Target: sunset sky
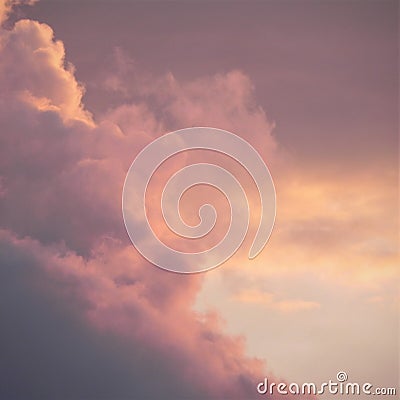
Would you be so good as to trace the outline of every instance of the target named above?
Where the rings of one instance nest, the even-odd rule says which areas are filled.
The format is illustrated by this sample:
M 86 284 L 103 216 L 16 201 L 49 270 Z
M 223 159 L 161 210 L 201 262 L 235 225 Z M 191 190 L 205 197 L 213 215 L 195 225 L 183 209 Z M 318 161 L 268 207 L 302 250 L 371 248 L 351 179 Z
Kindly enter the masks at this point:
M 398 1 L 208 1 L 0 0 L 0 399 L 94 399 L 246 400 L 259 398 L 255 386 L 266 377 L 277 382 L 326 382 L 345 370 L 351 382 L 369 382 L 378 387 L 399 387 L 399 284 Z M 247 256 L 257 224 L 259 205 L 252 181 L 230 160 L 202 151 L 170 160 L 150 184 L 152 205 L 157 203 L 166 180 L 182 166 L 206 160 L 227 166 L 245 185 L 253 212 L 248 236 L 239 251 L 220 267 L 202 274 L 182 275 L 164 271 L 148 263 L 135 249 L 126 233 L 121 210 L 122 189 L 127 170 L 141 148 L 167 132 L 194 126 L 210 126 L 233 132 L 254 146 L 268 165 L 276 187 L 277 213 L 273 233 L 262 253 L 252 261 Z M 214 243 L 227 226 L 226 201 L 217 195 L 215 206 L 221 218 L 213 234 L 202 243 L 181 243 L 164 225 L 157 206 L 148 210 L 155 231 L 169 243 L 186 251 Z M 197 210 L 211 195 L 207 189 L 183 196 L 182 213 L 189 223 L 196 223 Z

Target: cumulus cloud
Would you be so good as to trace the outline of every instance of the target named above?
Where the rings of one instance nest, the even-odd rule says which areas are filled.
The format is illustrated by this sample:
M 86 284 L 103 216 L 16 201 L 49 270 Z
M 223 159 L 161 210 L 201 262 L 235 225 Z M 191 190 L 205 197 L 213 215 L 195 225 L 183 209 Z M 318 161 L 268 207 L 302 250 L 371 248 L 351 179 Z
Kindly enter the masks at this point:
M 75 80 L 73 65 L 66 63 L 63 43 L 54 39 L 53 31 L 48 25 L 22 19 L 11 29 L 0 32 L 0 211 L 2 216 L 0 237 L 1 277 L 0 282 L 2 326 L 0 341 L 2 345 L 0 395 L 8 399 L 39 398 L 148 398 L 193 399 L 256 398 L 255 384 L 265 375 L 264 365 L 260 361 L 246 357 L 242 339 L 225 336 L 217 315 L 195 313 L 192 307 L 202 282 L 201 276 L 182 276 L 161 272 L 143 260 L 130 245 L 122 223 L 120 197 L 126 171 L 134 155 L 154 137 L 177 125 L 214 124 L 227 128 L 239 127 L 243 123 L 262 134 L 271 151 L 274 146 L 270 126 L 263 112 L 253 103 L 251 82 L 245 75 L 237 71 L 180 85 L 171 77 L 160 82 L 156 89 L 159 93 L 158 107 L 163 107 L 165 113 L 157 113 L 152 102 L 131 102 L 121 105 L 95 121 L 82 103 L 83 86 Z M 2 19 L 12 7 L 10 2 L 2 2 Z M 166 100 L 162 94 L 162 87 L 172 97 Z
M 82 120 L 90 125 L 91 121 L 90 113 L 83 109 L 82 102 L 83 88 L 76 80 L 73 74 L 73 66 L 65 61 L 65 50 L 62 42 L 53 40 L 53 31 L 48 25 L 28 20 L 19 20 L 11 30 L 2 30 L 0 46 L 1 46 L 2 58 L 0 74 L 1 84 L 4 94 L 17 95 L 24 101 L 41 111 L 52 110 L 57 110 L 64 121 L 73 120 Z
M 248 359 L 243 356 L 242 340 L 226 337 L 220 331 L 217 318 L 211 315 L 195 318 L 189 307 L 198 286 L 198 279 L 173 275 L 163 276 L 139 260 L 130 248 L 107 249 L 107 254 L 100 253 L 86 262 L 74 254 L 43 246 L 31 239 L 18 239 L 2 230 L 0 244 L 2 257 L 1 280 L 1 311 L 4 328 L 0 333 L 1 343 L 6 344 L 0 364 L 4 383 L 0 390 L 2 398 L 26 398 L 28 392 L 30 398 L 122 398 L 128 396 L 135 398 L 238 398 L 250 398 L 254 390 L 254 380 L 262 367 L 259 361 Z

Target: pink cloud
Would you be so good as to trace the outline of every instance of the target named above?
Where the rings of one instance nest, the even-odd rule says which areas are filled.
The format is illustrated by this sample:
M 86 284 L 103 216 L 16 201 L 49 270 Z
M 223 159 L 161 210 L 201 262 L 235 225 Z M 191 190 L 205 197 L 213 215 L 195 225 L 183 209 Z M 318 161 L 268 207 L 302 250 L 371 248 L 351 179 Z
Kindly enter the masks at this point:
M 65 62 L 65 50 L 62 42 L 53 40 L 53 31 L 48 25 L 29 20 L 19 20 L 11 30 L 2 30 L 1 35 L 1 51 L 3 55 L 1 65 L 1 86 L 3 91 L 14 95 L 18 94 L 24 100 L 41 109 L 45 103 L 48 109 L 54 109 L 59 111 L 59 115 L 66 121 L 71 119 L 78 120 L 91 124 L 91 118 L 89 113 L 83 109 L 81 101 L 83 93 L 83 88 L 76 80 L 73 74 L 74 70 L 72 65 Z
M 91 339 L 103 341 L 104 336 L 111 335 L 117 347 L 123 345 L 126 352 L 132 355 L 128 368 L 154 368 L 155 363 L 167 363 L 170 368 L 158 370 L 158 376 L 143 376 L 144 372 L 131 371 L 132 382 L 127 382 L 125 377 L 115 377 L 116 381 L 125 386 L 126 395 L 135 395 L 134 386 L 140 386 L 144 393 L 151 394 L 165 390 L 167 378 L 173 380 L 178 398 L 222 398 L 253 397 L 255 379 L 262 374 L 262 362 L 244 357 L 242 339 L 228 337 L 222 333 L 216 316 L 209 315 L 197 316 L 190 309 L 201 280 L 197 277 L 188 277 L 169 274 L 164 275 L 138 258 L 132 248 L 117 246 L 113 249 L 108 248 L 105 255 L 98 254 L 87 261 L 66 250 L 63 254 L 60 248 L 44 247 L 32 239 L 17 239 L 3 230 L 0 239 L 2 253 L 8 255 L 2 270 L 3 278 L 10 280 L 15 273 L 21 281 L 15 284 L 14 291 L 28 290 L 25 285 L 29 286 L 30 297 L 51 299 L 53 311 L 64 315 L 63 303 L 72 313 L 76 331 L 89 329 Z M 37 328 L 51 340 L 66 340 L 52 323 L 48 308 L 42 305 L 43 324 Z M 55 358 L 66 375 L 72 373 L 63 364 L 67 352 L 74 352 L 74 348 L 64 350 Z M 42 365 L 45 374 L 47 368 L 46 361 L 52 360 L 52 354 L 43 354 Z M 2 301 L 13 302 L 12 294 L 3 290 Z M 137 366 L 133 356 L 139 349 L 142 354 L 141 364 Z M 109 361 L 117 368 L 122 361 L 113 356 Z M 76 354 L 77 362 L 85 362 L 85 355 Z M 90 351 L 98 351 L 100 359 L 105 351 L 96 347 Z M 145 382 L 136 381 L 141 374 Z M 47 396 L 47 388 L 43 388 L 43 397 Z M 19 363 L 28 362 L 22 356 Z M 165 396 L 170 397 L 172 393 L 165 392 Z M 158 386 L 152 382 L 157 378 Z M 31 309 L 28 303 L 26 313 Z M 20 376 L 24 380 L 30 377 Z M 16 374 L 24 372 L 16 370 Z M 46 352 L 46 347 L 40 350 Z
M 0 123 L 3 131 L 0 138 L 1 210 L 2 282 L 12 282 L 12 290 L 1 289 L 3 305 L 7 306 L 4 322 L 9 328 L 3 332 L 3 342 L 15 336 L 30 344 L 7 369 L 9 383 L 2 393 L 9 398 L 24 396 L 24 390 L 15 383 L 24 380 L 28 391 L 42 398 L 52 398 L 61 388 L 65 397 L 97 396 L 94 385 L 100 385 L 109 399 L 119 396 L 178 398 L 252 398 L 257 396 L 256 383 L 264 377 L 264 365 L 259 361 L 245 356 L 243 339 L 226 336 L 216 315 L 194 313 L 192 307 L 202 282 L 202 276 L 182 276 L 163 272 L 147 264 L 130 245 L 123 227 L 120 205 L 121 190 L 126 171 L 135 154 L 153 138 L 177 125 L 210 124 L 239 129 L 245 124 L 252 133 L 259 132 L 271 152 L 275 147 L 270 125 L 261 109 L 254 104 L 250 79 L 238 71 L 203 79 L 182 85 L 174 80 L 161 80 L 156 89 L 158 105 L 166 111 L 159 116 L 145 102 L 123 104 L 95 122 L 82 103 L 83 86 L 76 81 L 73 67 L 65 61 L 65 50 L 61 41 L 55 41 L 50 26 L 22 19 L 10 30 L 0 32 Z M 78 382 L 74 367 L 89 381 L 83 386 Z M 29 314 L 39 315 L 40 325 L 30 323 Z M 35 372 L 36 367 L 47 383 L 39 385 Z M 96 357 L 109 363 L 108 367 L 96 364 Z M 12 309 L 14 301 L 19 322 L 15 323 Z M 52 373 L 55 365 L 62 371 L 57 377 Z M 20 308 L 18 299 L 25 299 L 26 305 Z M 5 360 L 13 358 L 14 346 Z M 163 106 L 165 93 L 171 97 Z M 28 340 L 26 329 L 34 331 Z M 91 372 L 80 369 L 85 364 Z M 112 376 L 113 367 L 118 374 Z M 36 361 L 31 365 L 28 358 Z
M 13 7 L 20 5 L 32 5 L 38 1 L 36 0 L 3 0 L 1 1 L 0 2 L 0 26 L 8 17 Z

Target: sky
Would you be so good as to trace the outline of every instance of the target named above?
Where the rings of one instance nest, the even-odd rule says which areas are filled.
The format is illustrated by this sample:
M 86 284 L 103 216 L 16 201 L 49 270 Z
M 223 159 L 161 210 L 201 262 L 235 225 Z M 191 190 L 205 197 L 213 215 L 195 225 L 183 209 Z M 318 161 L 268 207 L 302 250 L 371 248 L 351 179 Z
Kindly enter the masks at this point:
M 399 386 L 398 206 L 398 1 L 301 1 L 231 2 L 58 1 L 0 0 L 0 351 L 0 397 L 10 399 L 257 399 L 256 385 L 266 377 L 277 382 L 323 382 L 335 378 L 338 371 L 345 371 L 352 382 L 368 382 L 381 387 Z M 277 213 L 273 233 L 263 252 L 254 261 L 247 258 L 259 211 L 258 199 L 249 177 L 228 159 L 199 151 L 170 160 L 151 183 L 153 204 L 157 204 L 167 178 L 185 165 L 206 159 L 231 169 L 247 190 L 253 211 L 249 233 L 239 251 L 222 266 L 206 273 L 185 276 L 164 271 L 145 261 L 130 242 L 123 223 L 121 201 L 123 183 L 130 164 L 144 146 L 167 132 L 191 126 L 211 126 L 235 133 L 254 146 L 268 165 L 276 187 Z M 208 190 L 188 192 L 182 200 L 182 215 L 193 224 L 198 209 L 211 195 Z M 156 206 L 148 211 L 156 233 L 173 246 L 187 250 L 195 246 L 170 235 Z M 213 244 L 227 227 L 226 200 L 213 193 L 221 222 L 201 246 Z

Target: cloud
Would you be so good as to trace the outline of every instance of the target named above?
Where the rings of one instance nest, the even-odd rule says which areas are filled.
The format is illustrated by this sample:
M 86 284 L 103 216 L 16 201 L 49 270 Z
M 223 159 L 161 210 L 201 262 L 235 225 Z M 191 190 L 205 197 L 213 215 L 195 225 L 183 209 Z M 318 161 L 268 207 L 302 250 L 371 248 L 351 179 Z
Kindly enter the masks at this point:
M 73 65 L 65 62 L 65 50 L 62 41 L 54 41 L 53 32 L 48 25 L 29 20 L 19 20 L 11 30 L 2 30 L 1 35 L 1 48 L 2 56 L 0 75 L 0 84 L 5 94 L 16 96 L 39 110 L 57 110 L 64 121 L 73 120 L 81 120 L 88 124 L 92 124 L 90 113 L 84 109 L 81 102 L 84 90 L 82 86 L 75 80 Z
M 189 306 L 199 284 L 199 279 L 170 274 L 162 275 L 151 266 L 141 263 L 132 249 L 117 247 L 106 255 L 95 257 L 86 262 L 75 254 L 45 247 L 30 239 L 17 239 L 5 231 L 1 231 L 0 247 L 2 256 L 1 281 L 1 309 L 3 329 L 0 334 L 0 341 L 7 344 L 0 363 L 4 384 L 0 390 L 1 396 L 11 399 L 24 398 L 29 394 L 30 398 L 127 398 L 189 398 L 198 399 L 211 398 L 253 398 L 255 378 L 262 370 L 261 362 L 243 357 L 243 341 L 222 335 L 217 317 L 204 315 L 196 319 Z M 123 268 L 124 263 L 131 267 Z
M 8 17 L 13 8 L 14 7 L 20 5 L 32 5 L 38 1 L 36 0 L 1 0 L 0 3 L 0 26 Z
M 320 308 L 320 304 L 316 302 L 297 299 L 278 300 L 273 293 L 264 292 L 255 290 L 247 290 L 245 291 L 241 291 L 235 295 L 235 300 L 240 302 L 247 303 L 253 303 L 257 304 L 280 311 L 286 312 L 308 310 Z
M 237 133 L 246 137 L 269 162 L 276 159 L 278 144 L 273 134 L 275 124 L 268 119 L 266 113 L 256 102 L 254 85 L 248 76 L 240 70 L 234 69 L 225 73 L 219 73 L 209 76 L 204 76 L 189 80 L 178 80 L 171 71 L 159 76 L 155 76 L 140 69 L 140 64 L 133 59 L 121 47 L 115 47 L 112 56 L 107 57 L 102 71 L 98 72 L 100 85 L 96 89 L 103 89 L 105 96 L 112 97 L 115 104 L 115 110 L 107 114 L 107 118 L 114 120 L 114 114 L 119 109 L 118 105 L 120 101 L 123 110 L 129 102 L 146 104 L 155 112 L 168 130 L 174 130 L 192 126 L 211 126 Z
M 217 315 L 193 312 L 193 305 L 202 283 L 202 276 L 183 276 L 162 272 L 145 262 L 136 252 L 129 242 L 122 223 L 120 197 L 125 174 L 134 155 L 153 138 L 178 124 L 211 123 L 234 127 L 245 121 L 266 136 L 266 142 L 274 146 L 269 124 L 262 110 L 253 105 L 251 81 L 243 74 L 236 72 L 210 77 L 185 85 L 173 82 L 172 98 L 164 104 L 161 82 L 157 88 L 160 93 L 159 107 L 164 107 L 166 113 L 156 113 L 149 102 L 129 102 L 121 104 L 96 121 L 82 103 L 83 86 L 76 81 L 73 66 L 66 62 L 63 43 L 55 40 L 53 31 L 48 25 L 21 19 L 11 29 L 0 32 L 0 194 L 1 229 L 0 234 L 0 297 L 2 324 L 0 342 L 6 345 L 0 362 L 1 396 L 9 399 L 96 398 L 236 399 L 256 397 L 256 384 L 266 374 L 262 361 L 246 357 L 243 340 L 225 335 Z

